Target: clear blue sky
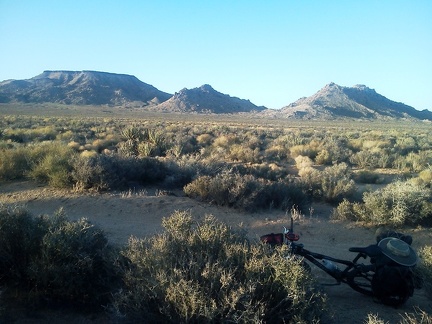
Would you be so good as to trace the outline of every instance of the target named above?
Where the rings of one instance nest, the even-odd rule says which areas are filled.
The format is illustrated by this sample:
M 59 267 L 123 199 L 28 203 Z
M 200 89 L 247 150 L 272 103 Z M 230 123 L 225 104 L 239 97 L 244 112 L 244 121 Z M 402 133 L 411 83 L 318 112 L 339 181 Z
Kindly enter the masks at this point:
M 365 0 L 359 1 L 337 0 L 230 0 L 206 1 L 156 0 L 150 1 L 110 0 L 0 0 L 0 80 L 30 78 L 48 70 L 92 70 L 135 75 L 141 80 L 171 94 L 183 88 L 193 88 L 208 83 L 221 92 L 273 108 L 280 108 L 304 96 L 310 96 L 331 81 L 344 86 L 364 84 L 390 99 L 410 105 L 417 109 L 432 109 L 432 0 Z

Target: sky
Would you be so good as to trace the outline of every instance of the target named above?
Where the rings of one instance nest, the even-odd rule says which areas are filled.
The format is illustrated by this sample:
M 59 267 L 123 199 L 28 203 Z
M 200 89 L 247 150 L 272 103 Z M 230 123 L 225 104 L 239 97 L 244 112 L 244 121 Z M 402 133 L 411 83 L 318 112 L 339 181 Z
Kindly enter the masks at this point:
M 281 108 L 303 97 L 312 95 L 331 81 L 342 86 L 363 84 L 392 100 L 405 103 L 419 110 L 432 109 L 432 0 L 359 0 L 355 1 L 337 0 L 198 0 L 120 0 L 116 1 L 104 0 L 0 0 L 0 81 L 11 79 L 28 79 L 48 70 L 90 70 L 135 75 L 138 79 L 168 93 L 174 93 L 184 88 L 194 88 L 209 83 L 215 90 L 271 108 Z

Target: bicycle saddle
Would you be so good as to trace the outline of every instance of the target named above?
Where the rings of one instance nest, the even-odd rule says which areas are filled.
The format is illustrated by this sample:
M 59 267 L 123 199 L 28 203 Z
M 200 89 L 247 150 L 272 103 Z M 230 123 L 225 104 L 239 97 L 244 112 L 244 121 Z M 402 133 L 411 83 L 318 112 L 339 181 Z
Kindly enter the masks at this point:
M 363 253 L 372 258 L 372 257 L 376 257 L 380 255 L 382 253 L 380 249 L 376 244 L 373 244 L 366 247 L 353 247 L 349 248 L 350 253 L 351 252 L 354 252 Z

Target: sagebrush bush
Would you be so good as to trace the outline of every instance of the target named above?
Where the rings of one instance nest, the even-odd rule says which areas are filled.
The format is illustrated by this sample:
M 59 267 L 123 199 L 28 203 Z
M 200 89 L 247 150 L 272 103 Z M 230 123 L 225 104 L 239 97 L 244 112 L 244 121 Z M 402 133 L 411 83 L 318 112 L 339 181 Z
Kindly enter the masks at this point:
M 371 171 L 360 171 L 355 174 L 355 178 L 356 182 L 360 183 L 369 184 L 376 184 L 380 182 L 381 182 L 381 178 L 379 174 L 375 172 Z
M 60 188 L 71 187 L 71 179 L 70 174 L 72 167 L 70 162 L 74 153 L 70 147 L 56 143 L 47 144 L 41 145 L 35 149 L 32 153 L 33 158 L 31 170 L 29 170 L 28 175 L 31 178 L 39 182 L 46 183 L 54 187 Z
M 79 190 L 87 189 L 104 190 L 110 190 L 119 189 L 127 187 L 129 182 L 148 184 L 163 181 L 168 175 L 168 170 L 165 164 L 154 158 L 141 158 L 133 156 L 107 155 L 98 155 L 94 157 L 79 156 L 72 160 L 72 166 L 71 177 L 75 188 Z
M 363 196 L 365 211 L 364 215 L 361 215 L 360 219 L 376 224 L 390 224 L 394 225 L 411 224 L 415 224 L 423 219 L 431 216 L 429 206 L 427 203 L 431 198 L 431 191 L 422 185 L 418 185 L 410 181 L 398 181 L 388 185 L 382 189 L 372 192 L 365 192 Z
M 432 217 L 432 207 L 430 201 L 432 197 L 431 191 L 423 185 L 416 184 L 414 181 L 398 181 L 388 185 L 381 189 L 363 194 L 363 202 L 351 203 L 346 199 L 341 202 L 332 216 L 337 219 L 350 219 L 364 221 L 370 224 L 399 226 L 405 224 L 416 224 L 425 219 Z
M 426 169 L 421 171 L 418 176 L 425 185 L 429 187 L 432 187 L 432 166 L 430 166 Z
M 117 266 L 117 252 L 109 244 L 103 231 L 93 225 L 83 218 L 74 222 L 69 221 L 60 211 L 53 217 L 46 219 L 48 229 L 41 241 L 39 256 L 33 259 L 28 270 L 31 283 L 34 287 L 32 292 L 38 299 L 43 298 L 52 302 L 68 302 L 74 304 L 79 304 L 99 306 L 109 303 L 113 291 L 120 286 L 121 282 L 120 270 Z
M 84 219 L 75 222 L 69 221 L 61 210 L 52 217 L 44 216 L 33 217 L 28 211 L 23 208 L 0 206 L 0 281 L 3 287 L 9 287 L 10 297 L 19 296 L 24 296 L 26 303 L 36 305 L 41 303 L 60 304 L 58 303 L 79 304 L 97 307 L 109 303 L 112 292 L 121 284 L 121 275 L 118 263 L 118 253 L 108 243 L 104 233 Z
M 423 280 L 423 287 L 428 295 L 429 299 L 432 299 L 432 246 L 430 245 L 426 245 L 428 246 L 423 246 L 418 252 L 421 261 L 418 267 Z
M 358 210 L 359 203 L 352 203 L 347 200 L 348 199 L 343 199 L 333 211 L 331 217 L 332 219 L 343 220 L 353 220 L 355 221 L 359 219 Z
M 30 168 L 29 150 L 25 147 L 18 147 L 5 150 L 0 150 L 0 180 L 11 180 L 24 178 L 26 173 Z
M 351 197 L 355 192 L 356 187 L 354 182 L 351 178 L 351 173 L 346 163 L 341 163 L 325 168 L 323 171 L 319 171 L 311 167 L 306 167 L 300 170 L 299 173 L 303 185 L 312 197 L 323 200 L 330 203 L 339 202 L 344 198 Z
M 252 211 L 258 208 L 271 208 L 290 209 L 294 204 L 302 208 L 307 202 L 307 198 L 303 191 L 301 186 L 292 178 L 287 177 L 286 180 L 272 181 L 254 177 L 253 175 L 247 174 L 243 175 L 238 172 L 230 170 L 225 170 L 214 176 L 201 176 L 191 182 L 184 187 L 184 191 L 187 196 L 200 199 L 221 206 L 228 206 L 245 210 Z
M 28 274 L 28 270 L 33 258 L 38 257 L 40 250 L 40 246 L 41 240 L 46 231 L 42 219 L 32 217 L 25 208 L 18 206 L 8 206 L 0 204 L 0 283 L 5 284 L 25 282 L 29 282 Z
M 145 319 L 149 322 L 184 323 L 209 323 L 224 322 L 247 323 L 270 322 L 307 322 L 318 321 L 323 312 L 324 302 L 323 295 L 315 289 L 310 275 L 296 261 L 286 261 L 285 256 L 286 251 L 282 248 L 272 252 L 267 245 L 250 243 L 243 231 L 236 231 L 208 215 L 202 222 L 195 222 L 189 213 L 179 211 L 163 220 L 164 232 L 151 238 L 143 239 L 131 238 L 127 247 L 123 253 L 131 262 L 125 277 L 125 288 L 115 295 L 114 308 L 118 315 L 130 321 Z

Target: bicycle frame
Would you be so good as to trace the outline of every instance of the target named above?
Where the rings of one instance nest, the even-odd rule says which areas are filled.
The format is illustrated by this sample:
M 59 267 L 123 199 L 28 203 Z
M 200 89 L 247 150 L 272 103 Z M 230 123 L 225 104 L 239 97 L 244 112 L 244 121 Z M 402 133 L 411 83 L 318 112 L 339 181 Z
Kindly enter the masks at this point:
M 283 234 L 284 242 L 289 248 L 290 254 L 302 257 L 322 270 L 336 280 L 336 283 L 327 285 L 339 285 L 342 283 L 348 284 L 353 289 L 365 295 L 373 296 L 374 294 L 372 290 L 372 277 L 374 273 L 374 266 L 370 265 L 358 264 L 359 259 L 362 258 L 366 259 L 369 255 L 368 248 L 350 248 L 350 252 L 357 252 L 357 254 L 352 261 L 335 258 L 320 253 L 316 253 L 305 249 L 303 244 L 296 243 L 299 239 L 298 235 L 293 232 L 293 220 L 291 217 L 291 225 L 290 229 L 285 229 Z M 345 266 L 342 270 L 339 267 L 329 268 L 318 260 L 325 260 Z

